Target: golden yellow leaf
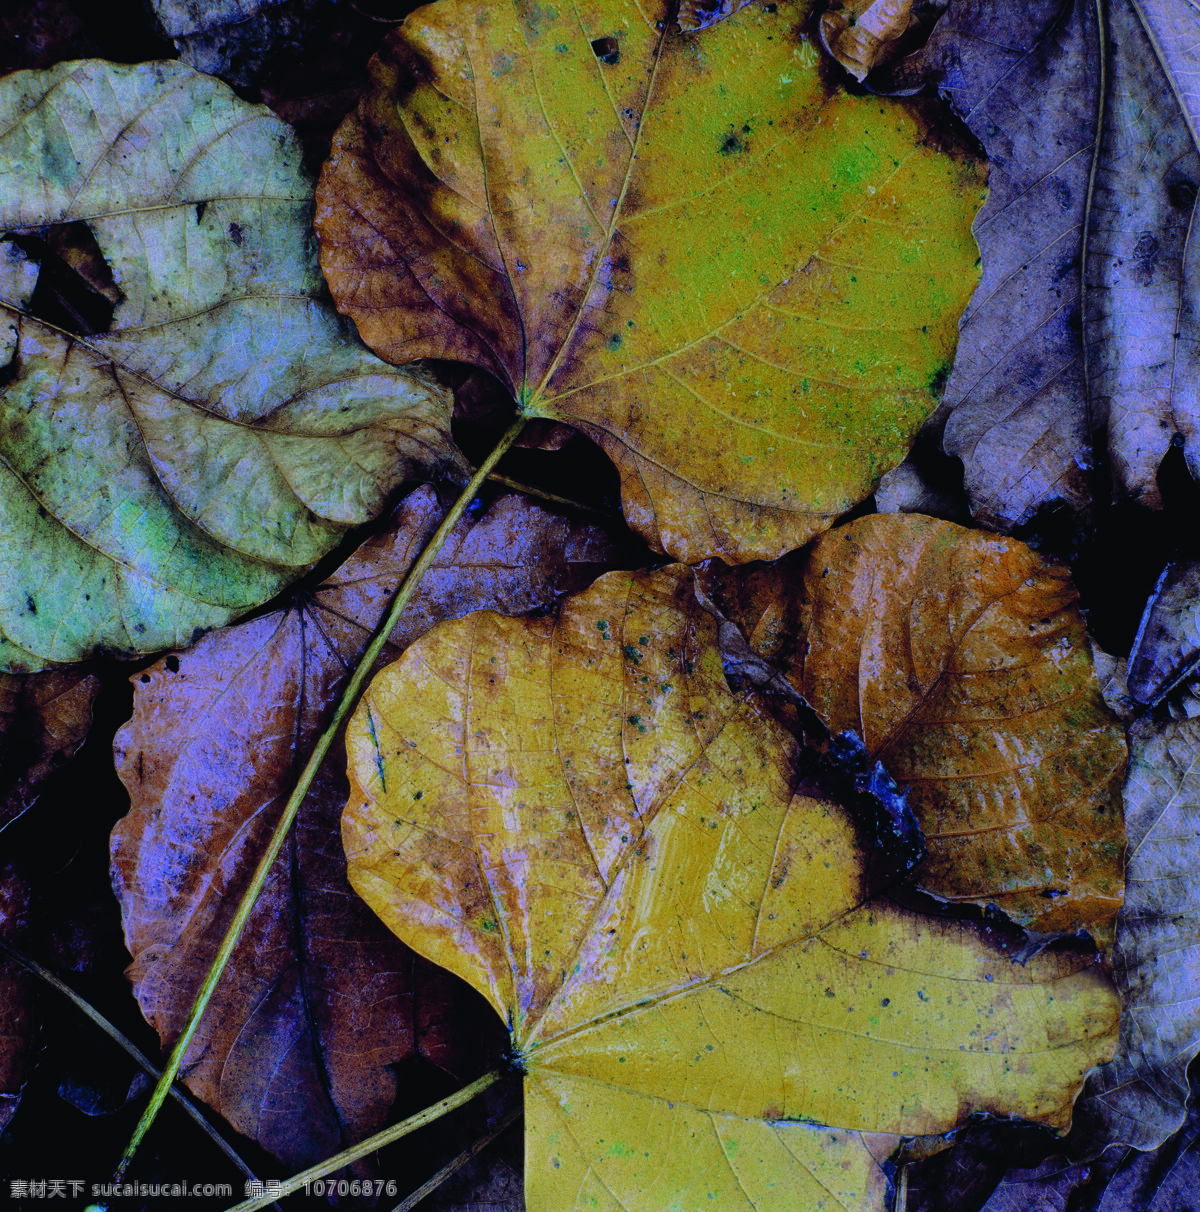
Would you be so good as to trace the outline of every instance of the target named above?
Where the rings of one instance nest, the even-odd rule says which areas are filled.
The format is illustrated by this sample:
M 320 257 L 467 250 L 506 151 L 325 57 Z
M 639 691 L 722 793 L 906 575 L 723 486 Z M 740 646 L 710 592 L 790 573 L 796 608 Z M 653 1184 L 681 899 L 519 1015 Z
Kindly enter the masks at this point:
M 945 1132 L 974 1109 L 1018 1114 L 1063 1128 L 1083 1073 L 1112 1050 L 1119 1007 L 1107 979 L 1086 956 L 1046 953 L 1017 966 L 1002 944 L 963 922 L 922 918 L 868 888 L 865 846 L 847 812 L 798 779 L 799 746 L 752 693 L 733 694 L 725 681 L 714 621 L 696 603 L 687 569 L 675 566 L 654 574 L 611 574 L 564 604 L 557 616 L 512 620 L 484 611 L 436 628 L 374 680 L 347 730 L 351 798 L 342 820 L 351 884 L 402 939 L 481 990 L 508 1025 L 526 1079 L 529 1206 L 796 1208 L 797 1191 L 814 1191 L 810 1137 L 795 1130 L 798 1122 L 828 1124 L 840 1132 Z
M 1123 894 L 1124 827 L 1120 791 L 1128 753 L 1123 728 L 1103 702 L 1069 575 L 1018 541 L 915 515 L 875 515 L 824 535 L 809 552 L 752 574 L 723 603 L 742 623 L 753 648 L 775 663 L 834 731 L 853 729 L 906 791 L 928 845 L 928 856 L 915 875 L 921 884 L 947 899 L 992 902 L 1028 928 L 1043 931 L 1090 929 L 1102 945 L 1109 943 Z
M 717 554 L 734 561 L 779 555 L 821 531 L 903 457 L 917 428 L 936 404 L 956 346 L 958 318 L 979 276 L 971 222 L 983 199 L 983 165 L 943 148 L 942 110 L 925 102 L 850 96 L 829 87 L 808 34 L 809 2 L 747 5 L 702 32 L 681 32 L 667 3 L 595 0 L 581 6 L 442 0 L 411 15 L 377 55 L 359 112 L 343 124 L 322 174 L 316 220 L 322 266 L 336 301 L 375 351 L 394 363 L 432 355 L 472 362 L 503 379 L 524 414 L 571 423 L 599 442 L 621 470 L 626 517 L 649 541 L 683 560 Z

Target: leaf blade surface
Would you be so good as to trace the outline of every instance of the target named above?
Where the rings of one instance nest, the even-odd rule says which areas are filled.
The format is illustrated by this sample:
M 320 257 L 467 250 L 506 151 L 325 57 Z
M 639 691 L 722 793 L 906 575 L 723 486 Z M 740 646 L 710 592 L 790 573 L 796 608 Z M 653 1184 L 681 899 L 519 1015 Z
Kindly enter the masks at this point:
M 806 31 L 804 6 L 744 7 L 701 34 L 678 32 L 666 12 L 608 0 L 580 10 L 439 4 L 410 19 L 373 63 L 373 85 L 341 132 L 321 179 L 317 219 L 322 265 L 340 308 L 355 318 L 366 342 L 392 362 L 430 354 L 472 360 L 504 379 L 523 412 L 577 425 L 601 444 L 621 469 L 626 515 L 640 532 L 672 554 L 692 561 L 711 553 L 742 560 L 795 547 L 869 490 L 935 404 L 977 255 L 966 228 L 981 198 L 978 166 L 935 150 L 930 117 L 915 107 L 826 93 Z
M 750 1152 L 774 1149 L 777 1169 L 763 1173 L 765 1207 L 788 1206 L 777 1193 L 812 1181 L 774 1135 L 787 1119 L 826 1123 L 839 1130 L 900 1133 L 945 1131 L 969 1108 L 1020 1112 L 1062 1127 L 1090 1055 L 1107 1055 L 1117 1006 L 1099 970 L 1076 957 L 1041 955 L 1024 968 L 968 925 L 921 918 L 871 894 L 863 844 L 846 812 L 797 781 L 798 747 L 752 695 L 731 695 L 724 683 L 715 625 L 691 595 L 688 572 L 678 567 L 653 574 L 611 574 L 564 606 L 558 617 L 516 621 L 480 613 L 438 629 L 376 679 L 348 728 L 352 796 L 342 820 L 352 884 L 395 932 L 479 988 L 510 1027 L 536 1113 L 527 1142 L 528 1171 L 543 1206 L 559 1206 L 583 1186 L 605 1206 L 628 1207 L 639 1175 L 661 1178 L 663 1198 L 690 1207 L 738 1188 L 729 1159 L 691 1171 L 687 1153 L 663 1147 L 722 1116 L 749 1122 Z M 568 1118 L 575 1144 L 564 1143 L 561 1106 L 576 1103 Z M 559 1181 L 552 1160 L 578 1151 Z
M 447 437 L 449 402 L 428 377 L 383 366 L 360 349 L 319 299 L 319 279 L 307 234 L 312 195 L 293 138 L 266 110 L 242 103 L 224 86 L 172 62 L 128 67 L 83 61 L 8 76 L 0 93 L 0 229 L 17 232 L 86 221 L 122 293 L 108 331 L 71 335 L 31 315 L 29 282 L 6 272 L 2 309 L 10 375 L 0 406 L 3 577 L 0 588 L 3 659 L 15 670 L 75 660 L 96 649 L 132 653 L 188 643 L 193 634 L 265 600 L 383 506 L 389 492 L 417 466 L 461 463 Z

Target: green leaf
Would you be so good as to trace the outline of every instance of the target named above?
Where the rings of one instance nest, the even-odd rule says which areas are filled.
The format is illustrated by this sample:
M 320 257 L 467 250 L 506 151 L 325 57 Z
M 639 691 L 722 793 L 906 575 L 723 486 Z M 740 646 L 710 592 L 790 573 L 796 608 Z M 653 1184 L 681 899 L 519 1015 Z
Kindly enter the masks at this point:
M 126 655 L 181 644 L 269 598 L 338 542 L 347 529 L 379 513 L 393 488 L 420 468 L 461 461 L 448 437 L 449 397 L 420 370 L 396 371 L 366 353 L 323 301 L 310 235 L 311 188 L 289 129 L 262 108 L 245 104 L 222 84 L 172 62 L 127 66 L 81 61 L 9 76 L 0 82 L 0 224 L 35 258 L 46 226 L 85 222 L 106 261 L 119 297 L 108 331 L 69 333 L 31 315 L 31 269 L 9 250 L 0 273 L 3 351 L 9 362 L 0 414 L 0 668 L 23 670 L 79 659 L 99 649 Z

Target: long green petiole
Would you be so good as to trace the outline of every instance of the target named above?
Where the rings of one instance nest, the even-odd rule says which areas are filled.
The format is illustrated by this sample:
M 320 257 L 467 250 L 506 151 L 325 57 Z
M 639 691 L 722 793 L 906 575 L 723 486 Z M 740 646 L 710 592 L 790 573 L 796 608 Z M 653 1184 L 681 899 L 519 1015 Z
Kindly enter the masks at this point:
M 269 872 L 284 843 L 302 803 L 332 743 L 350 713 L 377 658 L 423 576 L 490 473 L 524 428 L 525 418 L 520 416 L 508 429 L 464 489 L 405 577 L 385 618 L 378 627 L 343 692 L 330 721 L 318 739 L 267 845 L 202 985 L 145 1110 L 114 1173 L 114 1180 L 119 1182 L 162 1105 L 179 1070 L 188 1045 L 244 929 Z
M 267 1207 L 276 1200 L 299 1190 L 303 1187 L 432 1122 L 474 1098 L 505 1076 L 500 1070 L 492 1070 L 479 1079 L 448 1097 L 426 1108 L 398 1124 L 392 1126 L 350 1148 L 279 1184 L 272 1184 L 270 1194 L 244 1201 L 231 1208 L 227 1212 L 252 1212 Z

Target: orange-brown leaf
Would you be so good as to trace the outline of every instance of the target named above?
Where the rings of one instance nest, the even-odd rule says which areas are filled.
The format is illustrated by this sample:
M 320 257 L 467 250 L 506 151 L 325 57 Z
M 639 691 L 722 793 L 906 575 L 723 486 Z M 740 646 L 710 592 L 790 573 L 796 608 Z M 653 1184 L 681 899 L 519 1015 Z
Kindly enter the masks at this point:
M 756 571 L 735 587 L 727 577 L 723 604 L 744 626 L 753 647 L 776 664 L 834 731 L 852 729 L 905 789 L 925 835 L 930 854 L 916 875 L 927 888 L 950 899 L 993 902 L 1027 927 L 1044 931 L 1089 929 L 1106 943 L 1122 900 L 1124 831 L 1119 792 L 1128 754 L 1123 730 L 1102 701 L 1069 575 L 1017 541 L 914 515 L 869 516 L 822 537 L 809 552 Z

